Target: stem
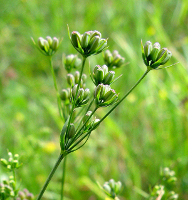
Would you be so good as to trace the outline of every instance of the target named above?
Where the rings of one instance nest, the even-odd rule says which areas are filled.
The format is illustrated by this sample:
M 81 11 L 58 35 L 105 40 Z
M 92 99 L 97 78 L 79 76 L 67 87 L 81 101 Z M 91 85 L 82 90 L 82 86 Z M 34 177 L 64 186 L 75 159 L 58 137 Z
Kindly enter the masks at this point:
M 78 83 L 78 87 L 77 88 L 75 97 L 76 97 L 77 97 L 78 91 L 80 86 L 82 74 L 83 74 L 83 71 L 85 63 L 87 57 L 83 57 L 81 70 L 79 79 Z M 71 121 L 74 109 L 75 109 L 75 106 L 76 98 L 74 100 L 73 102 L 72 109 L 71 111 L 69 120 L 66 133 L 65 134 L 65 138 L 67 138 L 66 135 L 68 133 Z M 67 142 L 66 140 L 65 143 Z
M 37 200 L 40 200 L 42 197 L 47 187 L 51 180 L 59 165 L 63 159 L 67 154 L 65 153 L 66 154 L 61 153 L 54 166 L 47 179 L 43 187 L 40 192 L 38 198 L 37 196 Z
M 58 88 L 55 74 L 53 66 L 52 57 L 52 56 L 49 57 L 50 61 L 51 73 L 52 73 L 54 85 L 56 92 L 58 107 L 59 113 L 62 120 L 63 120 L 62 112 L 61 105 L 61 100 Z
M 97 128 L 102 121 L 117 107 L 128 95 L 132 92 L 137 85 L 141 82 L 151 69 L 149 67 L 144 74 L 142 76 L 130 90 L 126 93 L 122 99 L 118 101 L 110 111 L 104 116 L 96 126 L 95 125 L 91 131 Z
M 65 177 L 66 167 L 66 163 L 67 157 L 65 157 L 63 161 L 63 167 L 62 176 L 61 189 L 61 200 L 63 200 L 64 188 Z

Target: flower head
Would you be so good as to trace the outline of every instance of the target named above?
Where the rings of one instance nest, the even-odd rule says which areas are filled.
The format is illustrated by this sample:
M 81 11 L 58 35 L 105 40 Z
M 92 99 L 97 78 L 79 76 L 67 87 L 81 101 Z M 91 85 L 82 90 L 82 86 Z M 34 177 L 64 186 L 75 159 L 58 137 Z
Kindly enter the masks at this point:
M 172 55 L 171 51 L 170 51 L 166 48 L 164 48 L 160 49 L 160 44 L 157 42 L 152 45 L 153 44 L 149 41 L 147 41 L 144 45 L 144 47 L 142 43 L 141 42 L 142 50 L 142 57 L 144 62 L 146 66 L 152 68 L 150 69 L 155 69 L 162 65 L 166 64 L 168 62 Z

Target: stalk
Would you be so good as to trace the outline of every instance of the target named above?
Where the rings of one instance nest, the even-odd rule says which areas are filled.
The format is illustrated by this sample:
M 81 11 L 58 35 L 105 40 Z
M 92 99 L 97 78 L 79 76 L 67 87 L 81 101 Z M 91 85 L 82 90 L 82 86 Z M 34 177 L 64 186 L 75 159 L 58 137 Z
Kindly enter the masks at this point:
M 61 153 L 54 166 L 46 181 L 39 194 L 36 200 L 40 200 L 42 197 L 47 187 L 51 180 L 59 165 L 63 159 L 63 158 L 68 154 L 64 153 L 65 154 Z
M 121 100 L 119 100 L 109 112 L 100 120 L 98 124 L 97 124 L 85 135 L 79 140 L 71 147 L 70 146 L 69 152 L 72 152 L 74 147 L 79 144 L 82 140 L 89 136 L 91 132 L 99 126 L 102 121 L 104 121 L 104 120 L 117 106 L 131 93 L 136 87 L 144 78 L 148 73 L 151 69 L 149 67 L 144 74 L 142 76 L 130 90 L 123 96 Z
M 58 107 L 59 113 L 62 120 L 63 120 L 63 118 L 61 106 L 61 100 L 58 88 L 55 74 L 53 66 L 52 57 L 52 56 L 49 57 L 50 61 L 51 73 L 52 73 L 54 85 L 56 92 Z
M 123 98 L 119 100 L 114 106 L 115 107 L 112 107 L 110 111 L 103 117 L 97 125 L 93 127 L 93 129 L 97 128 L 102 121 L 117 107 L 130 93 L 134 90 L 137 85 L 141 82 L 151 69 L 149 67 L 144 74 L 142 76 L 130 90 L 122 97 Z
M 62 176 L 61 189 L 61 200 L 63 200 L 64 194 L 64 185 L 65 179 L 66 169 L 66 165 L 67 157 L 65 157 L 63 161 L 63 169 L 62 173 L 63 171 Z

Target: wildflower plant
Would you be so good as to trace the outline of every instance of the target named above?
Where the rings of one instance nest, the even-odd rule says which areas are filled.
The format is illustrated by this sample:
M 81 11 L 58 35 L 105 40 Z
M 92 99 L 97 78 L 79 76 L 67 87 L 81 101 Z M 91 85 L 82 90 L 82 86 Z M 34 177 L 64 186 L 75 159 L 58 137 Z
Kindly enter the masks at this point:
M 59 90 L 56 79 L 53 66 L 52 57 L 57 50 L 60 43 L 55 36 L 52 40 L 48 35 L 45 40 L 40 37 L 37 45 L 34 41 L 35 46 L 45 55 L 49 57 L 50 64 L 55 88 L 56 89 L 58 106 L 60 116 L 64 124 L 60 133 L 60 144 L 61 152 L 38 197 L 37 200 L 41 199 L 50 181 L 62 160 L 65 160 L 67 155 L 81 148 L 88 140 L 91 134 L 101 123 L 133 90 L 150 71 L 157 68 L 161 65 L 163 65 L 171 58 L 171 52 L 165 48 L 160 50 L 160 46 L 155 43 L 152 47 L 151 42 L 147 42 L 144 46 L 142 44 L 142 54 L 144 62 L 147 67 L 146 71 L 143 75 L 129 91 L 120 99 L 119 96 L 115 91 L 112 84 L 117 78 L 115 80 L 115 73 L 113 70 L 124 65 L 124 58 L 120 56 L 117 50 L 116 50 L 111 53 L 110 50 L 106 50 L 107 46 L 107 39 L 102 38 L 101 33 L 95 30 L 96 31 L 87 31 L 82 34 L 76 31 L 69 33 L 70 40 L 73 46 L 83 59 L 81 59 L 76 55 L 71 54 L 63 57 L 63 62 L 65 69 L 67 72 L 66 78 L 68 87 L 64 87 Z M 93 66 L 90 76 L 94 84 L 94 90 L 87 88 L 86 83 L 87 75 L 83 73 L 86 62 L 89 56 L 96 55 L 102 52 L 103 50 L 104 65 L 100 66 L 99 65 Z M 103 188 L 110 197 L 117 199 L 116 197 L 121 187 L 120 183 L 115 183 L 114 180 L 110 180 Z M 111 107 L 109 111 L 99 120 L 96 116 L 96 111 L 101 107 Z M 64 178 L 63 176 L 62 185 L 61 199 L 63 199 L 63 190 Z M 64 161 L 63 174 L 65 173 L 65 163 Z M 75 69 L 78 70 L 73 73 L 71 72 Z
M 115 183 L 114 179 L 110 179 L 110 180 L 104 183 L 102 187 L 97 181 L 97 183 L 100 188 L 110 199 L 119 200 L 118 195 L 120 192 L 122 188 L 122 183 L 120 181 L 116 182 Z
M 7 179 L 3 179 L 1 183 L 0 181 L 0 199 L 3 200 L 9 199 L 20 200 L 24 199 L 25 200 L 33 200 L 35 196 L 26 189 L 25 188 L 23 192 L 20 190 L 18 182 L 16 178 L 16 170 L 20 168 L 22 165 L 19 161 L 19 155 L 17 154 L 14 155 L 10 152 L 8 152 L 8 159 L 2 158 L 0 160 L 1 165 L 8 170 L 9 174 L 10 173 Z
M 173 200 L 177 200 L 179 195 L 173 191 L 173 189 L 177 180 L 177 178 L 175 176 L 175 172 L 167 167 L 163 168 L 161 168 L 160 173 L 160 183 L 155 185 L 150 191 L 149 200 L 156 200 L 158 197 L 158 199 Z

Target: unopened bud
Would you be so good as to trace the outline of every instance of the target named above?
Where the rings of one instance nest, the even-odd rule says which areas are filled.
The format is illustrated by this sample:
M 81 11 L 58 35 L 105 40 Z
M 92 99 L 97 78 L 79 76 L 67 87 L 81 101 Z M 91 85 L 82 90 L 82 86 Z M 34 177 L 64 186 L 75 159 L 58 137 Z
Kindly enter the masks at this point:
M 50 47 L 52 46 L 52 38 L 49 36 L 47 36 L 46 39 L 47 40 Z
M 106 76 L 104 78 L 103 83 L 108 85 L 112 83 L 110 82 L 112 82 L 115 75 L 115 72 L 113 71 L 109 71 L 107 75 L 106 73 Z
M 9 162 L 5 159 L 1 158 L 0 160 L 2 165 L 5 167 L 7 167 L 8 163 Z
M 67 82 L 70 86 L 74 86 L 75 84 L 75 79 L 73 75 L 71 74 L 67 74 Z
M 80 76 L 80 72 L 78 71 L 76 71 L 74 75 L 75 80 L 75 84 L 78 84 Z
M 68 98 L 69 97 L 68 92 L 66 89 L 64 89 L 60 92 L 60 96 L 61 100 L 66 101 Z
M 146 57 L 147 58 L 151 52 L 152 50 L 152 43 L 149 41 L 147 41 L 144 46 L 144 53 Z
M 79 47 L 81 40 L 81 36 L 79 32 L 75 31 L 73 31 L 71 35 L 71 41 L 74 47 L 78 48 Z M 78 44 L 79 42 L 79 45 Z
M 71 123 L 69 129 L 69 134 L 68 135 L 69 139 L 73 137 L 76 133 L 75 127 L 73 123 Z
M 53 51 L 56 51 L 58 48 L 59 44 L 59 41 L 55 36 L 52 41 L 52 43 L 51 47 Z
M 99 36 L 97 36 L 93 37 L 90 41 L 89 46 L 90 44 L 90 53 L 94 53 L 97 48 L 99 44 L 100 38 Z
M 81 41 L 81 45 L 83 49 L 87 48 L 89 44 L 90 38 L 90 33 L 89 32 L 85 32 L 82 37 Z

